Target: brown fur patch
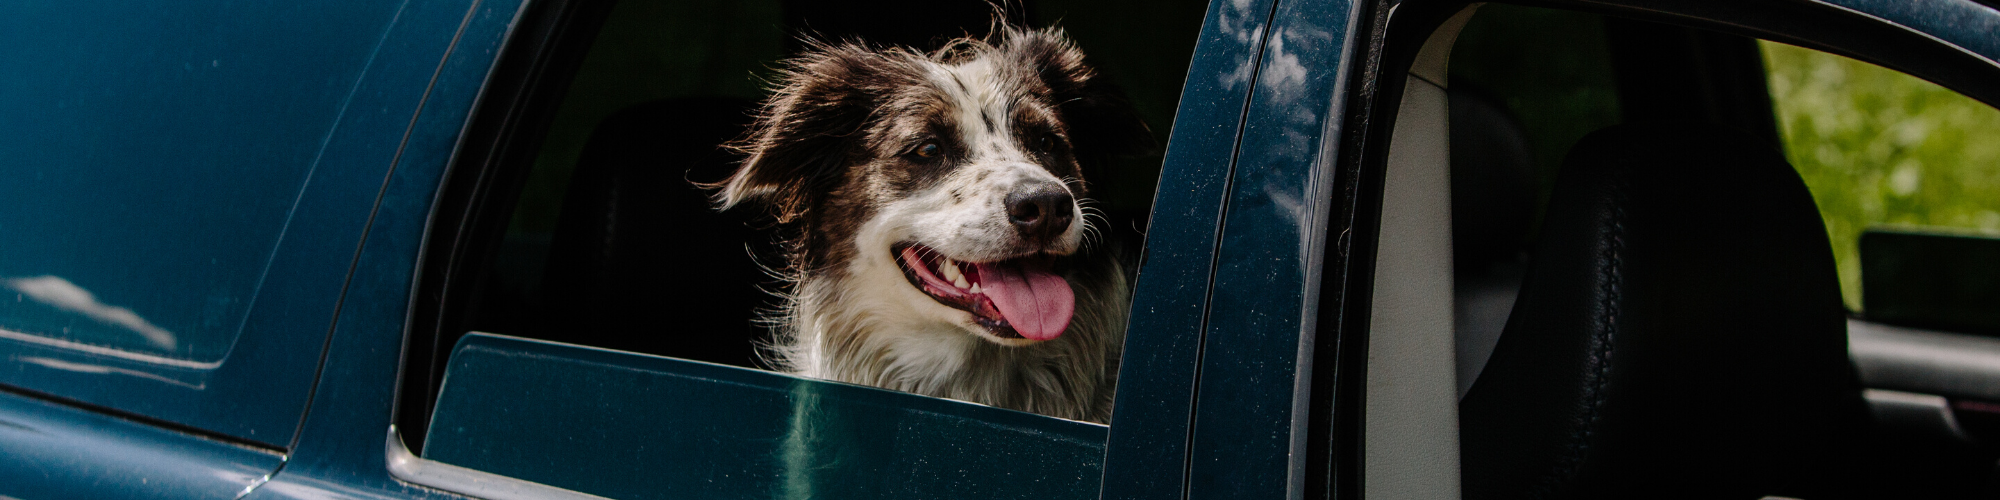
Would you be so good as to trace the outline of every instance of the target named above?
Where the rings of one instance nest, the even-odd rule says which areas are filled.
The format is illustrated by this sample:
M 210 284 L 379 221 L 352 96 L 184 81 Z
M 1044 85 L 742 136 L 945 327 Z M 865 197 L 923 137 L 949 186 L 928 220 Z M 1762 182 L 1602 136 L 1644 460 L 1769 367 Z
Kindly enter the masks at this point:
M 1129 291 L 1115 247 L 1100 244 L 1060 256 L 1059 269 L 1077 296 L 1077 312 L 1060 337 L 1028 345 L 1002 345 L 907 314 L 872 310 L 879 302 L 861 282 L 879 283 L 882 278 L 852 274 L 886 258 L 888 248 L 857 243 L 866 229 L 894 204 L 930 192 L 944 182 L 999 182 L 990 169 L 953 177 L 990 143 L 966 144 L 975 134 L 960 127 L 984 128 L 985 136 L 1009 135 L 1007 147 L 1030 153 L 1024 158 L 1082 199 L 1086 173 L 1110 157 L 1143 146 L 1150 137 L 1118 93 L 1099 80 L 1082 55 L 1059 31 L 1001 27 L 987 40 L 958 40 L 928 55 L 901 48 L 875 48 L 859 42 L 807 44 L 812 50 L 788 62 L 751 132 L 732 146 L 746 157 L 733 177 L 713 187 L 722 208 L 753 202 L 765 208 L 785 236 L 785 276 L 794 284 L 775 322 L 779 330 L 774 353 L 781 368 L 806 375 L 972 401 L 1074 419 L 1107 421 L 1116 376 Z M 997 116 L 988 109 L 957 109 L 969 94 L 992 91 L 1005 111 Z M 939 69 L 989 63 L 986 81 L 966 82 L 956 73 Z M 997 199 L 956 186 L 944 192 L 958 205 Z M 949 118 L 976 112 L 976 123 Z

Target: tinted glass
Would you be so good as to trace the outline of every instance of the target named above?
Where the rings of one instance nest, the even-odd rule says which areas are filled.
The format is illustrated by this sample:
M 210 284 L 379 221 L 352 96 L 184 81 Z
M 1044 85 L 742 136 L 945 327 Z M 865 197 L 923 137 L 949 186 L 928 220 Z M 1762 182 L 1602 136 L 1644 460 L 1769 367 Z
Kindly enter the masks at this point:
M 1866 305 L 1861 303 L 1861 261 L 1857 240 L 1866 229 L 1881 225 L 2000 235 L 2000 141 L 1993 140 L 2000 129 L 2000 110 L 1921 79 L 1841 56 L 1770 42 L 1762 42 L 1769 82 L 1788 157 L 1811 189 L 1830 234 L 1848 308 L 1859 311 Z
M 1105 426 L 1056 420 L 998 408 L 747 369 L 484 334 L 470 334 L 454 350 L 450 382 L 441 395 L 425 454 L 426 458 L 618 499 L 921 498 L 1095 498 L 1095 485 L 1103 473 Z M 495 403 L 519 400 L 549 401 L 495 411 Z

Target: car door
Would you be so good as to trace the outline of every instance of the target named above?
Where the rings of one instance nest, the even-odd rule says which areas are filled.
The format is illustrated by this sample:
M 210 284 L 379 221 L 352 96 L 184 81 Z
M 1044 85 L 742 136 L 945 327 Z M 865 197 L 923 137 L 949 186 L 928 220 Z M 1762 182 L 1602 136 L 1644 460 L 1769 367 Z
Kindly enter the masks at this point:
M 468 495 L 487 498 L 665 497 L 670 495 L 744 497 L 839 493 L 926 496 L 978 487 L 999 494 L 1088 497 L 1102 481 L 1124 485 L 1172 478 L 1147 469 L 1103 479 L 1100 468 L 1109 461 L 1146 459 L 1137 455 L 1105 456 L 1105 426 L 693 361 L 749 363 L 676 344 L 648 345 L 592 325 L 617 316 L 563 315 L 564 323 L 531 320 L 542 306 L 506 301 L 518 277 L 504 274 L 559 251 L 519 214 L 550 207 L 540 193 L 555 192 L 564 213 L 580 183 L 546 185 L 536 176 L 548 144 L 585 143 L 591 132 L 723 122 L 759 89 L 736 72 L 756 71 L 758 60 L 708 60 L 716 74 L 651 88 L 592 68 L 703 62 L 656 42 L 715 43 L 713 50 L 757 57 L 783 49 L 785 33 L 729 24 L 788 22 L 770 9 L 781 2 L 546 2 L 528 6 L 515 26 L 500 24 L 507 10 L 481 5 L 464 29 L 459 53 L 483 53 L 504 26 L 511 34 L 454 151 L 438 132 L 452 119 L 465 120 L 462 87 L 482 59 L 448 59 L 399 169 L 390 177 L 331 341 L 326 370 L 287 466 L 251 497 Z M 1177 147 L 1188 166 L 1168 182 L 1212 191 L 1219 154 L 1231 146 L 1240 112 L 1213 102 L 1243 101 L 1251 82 L 1203 77 L 1187 99 L 1176 98 L 1185 50 L 1201 54 L 1196 71 L 1218 77 L 1242 70 L 1264 40 L 1200 23 L 1201 2 L 1161 9 L 1162 23 L 1183 34 L 1206 28 L 1198 51 L 1193 37 L 1089 50 L 1130 53 L 1129 63 L 1167 74 L 1143 87 L 1155 112 L 1169 117 L 1182 102 L 1197 110 L 1174 122 L 1202 124 L 1207 146 Z M 1207 253 L 1156 252 L 1145 267 L 1173 275 L 1207 275 Z M 1217 214 L 1221 199 L 1206 195 L 1162 205 L 1145 203 L 1153 180 L 1142 174 L 1137 209 Z M 1145 28 L 1120 22 L 1121 12 L 1077 2 L 1068 14 L 1097 21 L 1071 23 L 1117 33 Z M 1207 17 L 1231 16 L 1231 29 L 1260 30 L 1269 6 L 1207 5 Z M 947 13 L 969 13 L 983 26 L 993 12 L 983 3 L 925 9 L 915 20 L 955 29 Z M 571 103 L 623 99 L 630 109 L 566 123 L 562 115 Z M 1131 371 L 1134 385 L 1191 380 L 1192 364 Z M 701 314 L 750 314 L 749 308 L 682 310 L 687 320 L 653 326 L 709 325 Z M 1166 289 L 1173 310 L 1202 306 L 1204 294 Z M 821 30 L 870 10 L 832 9 L 839 15 L 811 18 Z M 724 244 L 740 259 L 742 240 L 689 241 L 688 245 Z M 1170 248 L 1200 249 L 1213 245 L 1164 236 Z M 661 191 L 693 191 L 687 180 L 671 175 Z M 810 3 L 784 4 L 785 9 L 825 13 Z M 700 204 L 683 217 L 719 217 Z M 585 287 L 566 297 L 599 292 Z
M 13 3 L 3 7 L 6 77 L 0 87 L 3 206 L 0 210 L 0 278 L 10 299 L 0 309 L 0 423 L 0 494 L 12 498 L 236 497 L 254 489 L 282 467 L 296 443 L 325 346 L 385 176 L 392 171 L 419 108 L 469 9 L 467 3 L 335 2 L 266 4 L 112 2 L 84 4 Z
M 1209 28 L 1219 35 L 1256 41 L 1252 62 L 1221 73 L 1191 74 L 1189 83 L 1247 89 L 1246 100 L 1182 104 L 1218 110 L 1244 109 L 1242 120 L 1227 127 L 1177 127 L 1176 145 L 1236 139 L 1230 157 L 1207 157 L 1200 148 L 1170 149 L 1163 182 L 1199 187 L 1176 195 L 1223 202 L 1220 212 L 1156 208 L 1150 258 L 1191 259 L 1198 263 L 1188 275 L 1141 276 L 1140 293 L 1175 298 L 1174 307 L 1159 307 L 1149 316 L 1134 316 L 1134 331 L 1148 332 L 1128 340 L 1127 373 L 1196 373 L 1196 378 L 1138 378 L 1121 387 L 1118 418 L 1145 423 L 1129 434 L 1120 433 L 1124 420 L 1114 422 L 1107 474 L 1137 477 L 1153 471 L 1154 479 L 1107 485 L 1105 498 L 1264 498 L 1326 494 L 1327 478 L 1310 467 L 1326 467 L 1324 450 L 1307 437 L 1325 431 L 1307 424 L 1332 412 L 1326 383 L 1343 343 L 1328 334 L 1326 304 L 1339 302 L 1344 261 L 1326 259 L 1345 243 L 1345 184 L 1353 180 L 1339 171 L 1340 159 L 1354 152 L 1342 136 L 1343 122 L 1355 113 L 1350 97 L 1367 84 L 1355 65 L 1369 7 L 1348 2 L 1290 1 L 1217 3 Z M 1255 23 L 1259 12 L 1270 12 L 1270 24 Z M 1179 478 L 1157 471 L 1185 470 Z

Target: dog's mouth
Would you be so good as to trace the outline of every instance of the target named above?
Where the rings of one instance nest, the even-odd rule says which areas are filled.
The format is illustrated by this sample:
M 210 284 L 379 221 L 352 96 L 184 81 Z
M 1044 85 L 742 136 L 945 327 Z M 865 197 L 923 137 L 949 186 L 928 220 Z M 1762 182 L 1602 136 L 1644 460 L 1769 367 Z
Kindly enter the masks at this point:
M 972 313 L 977 323 L 999 338 L 1041 341 L 1056 338 L 1067 329 L 1075 308 L 1074 294 L 1066 280 L 1052 271 L 1054 257 L 1043 254 L 983 263 L 955 261 L 926 246 L 914 244 L 903 244 L 892 248 L 905 275 L 912 285 L 942 304 Z

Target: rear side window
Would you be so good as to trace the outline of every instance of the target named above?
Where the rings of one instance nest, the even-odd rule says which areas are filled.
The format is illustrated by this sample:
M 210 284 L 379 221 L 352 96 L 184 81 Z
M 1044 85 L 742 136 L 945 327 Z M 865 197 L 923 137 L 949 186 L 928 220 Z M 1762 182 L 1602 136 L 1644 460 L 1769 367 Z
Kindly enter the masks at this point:
M 1762 42 L 1769 85 L 1788 157 L 1808 185 L 1820 209 L 1832 241 L 1847 307 L 1862 312 L 1862 259 L 1859 242 L 1863 233 L 1872 228 L 1939 231 L 1966 234 L 2000 235 L 2000 141 L 1993 140 L 2000 129 L 2000 110 L 1945 88 L 1905 74 L 1841 56 L 1772 42 Z
M 1017 401 L 981 401 L 982 394 L 936 395 L 907 387 L 790 373 L 774 359 L 788 300 L 801 287 L 774 273 L 809 245 L 789 245 L 803 230 L 753 202 L 719 211 L 715 184 L 735 172 L 747 154 L 727 146 L 745 137 L 773 89 L 785 83 L 785 60 L 817 50 L 800 37 L 933 53 L 955 38 L 987 36 L 997 10 L 983 1 L 874 3 L 770 1 L 591 3 L 568 11 L 570 36 L 553 42 L 541 89 L 532 90 L 504 152 L 485 166 L 492 181 L 468 213 L 456 256 L 444 275 L 434 330 L 413 336 L 398 429 L 408 447 L 427 459 L 589 493 L 624 498 L 820 496 L 905 498 L 1094 496 L 1102 473 L 1107 426 Z M 1087 271 L 1126 280 L 1135 273 L 1163 150 L 1206 7 L 1204 1 L 1108 4 L 1044 0 L 1007 4 L 1004 14 L 1025 27 L 1061 27 L 1101 78 L 1121 90 L 1130 112 L 1120 116 L 1130 142 L 1155 146 L 1075 162 L 1089 189 L 1080 205 L 1092 249 L 1118 248 L 1131 259 Z M 886 293 L 924 314 L 1029 319 L 1003 290 L 983 312 L 974 304 L 952 303 L 943 285 L 980 295 L 976 275 L 1035 292 L 1049 289 L 1048 277 L 1083 267 L 1052 251 L 958 263 L 917 253 L 930 242 L 890 241 L 871 247 L 830 237 L 839 252 L 874 252 L 895 261 L 852 294 Z M 1084 140 L 1084 121 L 1067 137 L 1023 114 L 990 116 L 978 130 L 1034 130 L 1009 142 L 1042 149 Z M 1033 343 L 1006 345 L 1007 336 L 938 329 L 970 359 Z M 1125 297 L 1089 297 L 1078 291 L 1078 310 L 1099 299 L 1120 306 L 1074 313 L 1122 329 Z M 1078 375 L 1076 386 L 1091 387 L 1118 368 L 1114 357 Z M 1074 392 L 1100 398 L 1066 408 L 1109 408 L 1110 390 Z M 865 137 L 843 129 L 802 135 L 798 141 Z M 840 149 L 820 157 L 850 161 L 863 154 Z M 926 138 L 952 147 L 954 135 L 934 131 Z M 880 158 L 933 158 L 914 149 Z M 1076 340 L 1072 332 L 1041 330 L 1057 341 Z M 797 177 L 795 184 L 823 187 L 817 178 Z M 1017 368 L 983 360 L 996 374 Z M 849 266 L 830 266 L 815 273 L 848 272 Z

